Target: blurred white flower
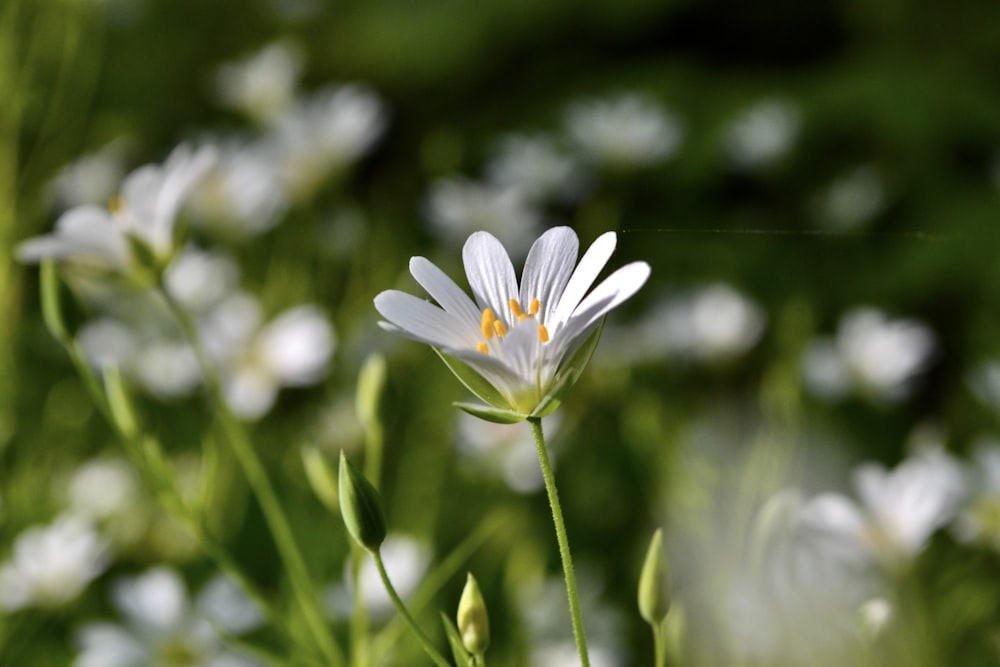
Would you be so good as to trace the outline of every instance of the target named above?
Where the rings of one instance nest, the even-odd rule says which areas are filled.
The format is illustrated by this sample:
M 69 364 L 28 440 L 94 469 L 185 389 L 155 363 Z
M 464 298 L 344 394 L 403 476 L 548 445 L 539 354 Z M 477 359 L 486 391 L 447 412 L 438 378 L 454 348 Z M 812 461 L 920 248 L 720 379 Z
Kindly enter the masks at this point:
M 232 410 L 243 419 L 257 419 L 265 415 L 274 404 L 279 389 L 283 386 L 294 387 L 315 384 L 324 377 L 336 343 L 333 327 L 316 307 L 302 306 L 287 310 L 267 325 L 262 325 L 259 307 L 248 295 L 237 295 L 222 304 L 202 320 L 200 326 L 206 346 L 219 363 L 226 398 Z
M 88 461 L 79 466 L 72 475 L 66 488 L 67 499 L 72 513 L 91 520 L 100 520 L 108 518 L 132 507 L 140 494 L 141 483 L 136 469 L 124 459 L 116 458 L 100 458 Z
M 816 197 L 813 204 L 815 214 L 822 226 L 835 231 L 851 231 L 862 227 L 876 217 L 886 207 L 887 197 L 885 182 L 881 171 L 873 165 L 862 165 L 838 178 Z
M 282 182 L 279 161 L 282 155 L 276 154 L 274 144 L 262 141 L 247 143 L 222 143 L 215 147 L 219 157 L 214 166 L 199 183 L 191 198 L 191 207 L 195 222 L 201 226 L 238 240 L 264 232 L 276 225 L 289 205 L 288 195 Z
M 532 493 L 543 488 L 544 482 L 539 464 L 533 436 L 527 424 L 500 425 L 487 422 L 460 411 L 456 411 L 457 428 L 456 447 L 472 467 L 493 469 L 512 490 L 518 493 Z M 547 443 L 555 442 L 561 419 L 560 413 L 556 413 L 546 419 Z M 555 466 L 556 453 L 549 444 L 549 455 Z
M 236 62 L 224 64 L 218 69 L 215 79 L 217 96 L 224 105 L 244 113 L 261 124 L 272 121 L 291 104 L 302 69 L 302 55 L 299 49 L 289 42 L 278 42 L 269 45 L 246 58 Z
M 969 467 L 969 500 L 963 506 L 952 524 L 952 533 L 960 542 L 982 544 L 1000 553 L 1000 442 L 993 440 L 985 440 L 977 443 L 973 451 L 972 461 Z
M 760 339 L 766 323 L 765 313 L 759 305 L 729 285 L 718 283 L 696 287 L 679 295 L 671 295 L 652 307 L 640 321 L 628 327 L 608 328 L 605 333 L 606 349 L 613 362 L 625 361 L 631 363 L 673 357 L 701 362 L 716 362 L 729 360 L 750 350 Z
M 493 158 L 485 167 L 488 181 L 502 189 L 512 188 L 522 193 L 532 201 L 561 200 L 573 198 L 581 192 L 584 186 L 584 178 L 579 164 L 566 152 L 559 149 L 553 140 L 545 136 L 509 135 L 500 142 Z
M 163 165 L 146 165 L 130 173 L 122 184 L 119 196 L 113 202 L 110 210 L 94 206 L 82 206 L 68 210 L 57 220 L 55 233 L 23 241 L 16 249 L 17 257 L 24 262 L 37 262 L 47 257 L 101 270 L 108 270 L 127 274 L 134 269 L 136 260 L 131 243 L 135 242 L 144 246 L 158 262 L 165 264 L 175 249 L 174 228 L 177 216 L 190 191 L 215 160 L 213 153 L 206 149 L 196 151 L 182 144 L 174 150 Z
M 919 373 L 925 369 L 930 360 L 935 344 L 935 338 L 932 332 L 919 321 L 907 319 L 891 319 L 882 312 L 872 308 L 860 308 L 850 312 L 840 321 L 835 340 L 823 338 L 816 341 L 807 348 L 803 361 L 803 375 L 809 388 L 819 396 L 833 398 L 842 396 L 854 389 L 877 400 L 893 401 L 906 397 Z
M 974 395 L 997 414 L 1000 415 L 1000 361 L 990 361 L 979 364 L 967 375 L 967 382 Z
M 390 580 L 400 597 L 404 600 L 414 592 L 422 581 L 431 560 L 432 552 L 427 544 L 413 537 L 401 534 L 389 534 L 380 549 L 384 564 Z M 386 591 L 372 559 L 365 556 L 360 575 L 360 589 L 370 616 L 377 621 L 386 621 L 394 612 L 394 604 Z M 340 619 L 348 618 L 352 613 L 351 566 L 349 562 L 345 567 L 343 582 L 328 587 L 324 593 L 326 608 L 332 617 Z
M 318 91 L 307 98 L 297 100 L 289 110 L 276 119 L 271 138 L 278 161 L 279 171 L 286 189 L 295 196 L 307 196 L 331 172 L 341 169 L 364 156 L 384 132 L 388 118 L 384 104 L 375 93 L 359 85 L 344 85 Z
M 192 246 L 186 246 L 167 268 L 164 275 L 164 282 L 167 292 L 192 313 L 200 313 L 217 304 L 237 289 L 240 275 L 239 267 L 233 259 L 220 253 L 202 250 Z
M 127 142 L 122 136 L 92 153 L 85 154 L 60 170 L 51 186 L 55 207 L 60 210 L 87 205 L 105 205 L 117 191 L 126 171 L 125 158 Z
M 566 127 L 568 134 L 589 159 L 599 164 L 620 168 L 645 166 L 671 158 L 679 147 L 685 132 L 681 119 L 658 104 L 639 95 L 629 94 L 612 99 L 600 99 L 577 102 L 570 107 L 566 116 Z
M 766 168 L 779 160 L 789 152 L 797 137 L 800 125 L 800 114 L 798 108 L 792 103 L 786 100 L 775 98 L 766 98 L 741 112 L 725 129 L 723 137 L 723 150 L 728 161 L 736 168 L 750 170 Z
M 215 591 L 204 592 L 195 605 L 191 604 L 184 583 L 174 571 L 166 568 L 155 568 L 139 576 L 117 580 L 112 592 L 112 601 L 124 620 L 123 626 L 105 621 L 82 626 L 76 638 L 80 650 L 72 667 L 174 667 L 182 664 L 197 667 L 253 667 L 259 663 L 226 647 L 216 632 L 215 625 L 235 634 L 251 629 L 259 623 L 261 615 L 252 602 L 230 588 L 225 591 L 223 601 Z
M 517 257 L 523 257 L 537 234 L 542 216 L 532 205 L 522 190 L 514 187 L 502 187 L 460 178 L 446 178 L 433 182 L 424 202 L 424 211 L 433 231 L 446 241 L 457 244 L 464 241 L 471 234 L 480 230 L 490 232 Z
M 856 469 L 854 477 L 859 503 L 839 494 L 829 493 L 816 496 L 803 511 L 804 521 L 811 527 L 852 541 L 867 551 L 877 562 L 890 569 L 904 568 L 922 552 L 931 536 L 953 518 L 965 494 L 966 479 L 958 462 L 940 449 L 931 449 L 906 459 L 890 471 L 875 463 L 865 464 Z
M 9 560 L 0 565 L 0 607 L 7 611 L 15 611 L 27 607 L 58 607 L 76 598 L 106 567 L 110 558 L 106 541 L 94 530 L 90 522 L 78 516 L 62 515 L 49 526 L 30 528 L 17 537 Z

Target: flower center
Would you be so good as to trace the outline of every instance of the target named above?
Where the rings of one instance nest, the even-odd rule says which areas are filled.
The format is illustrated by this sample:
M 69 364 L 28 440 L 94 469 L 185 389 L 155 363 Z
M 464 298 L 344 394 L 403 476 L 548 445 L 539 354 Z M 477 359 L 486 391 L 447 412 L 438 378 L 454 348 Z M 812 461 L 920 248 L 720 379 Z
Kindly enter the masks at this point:
M 481 332 L 484 340 L 477 344 L 476 349 L 483 354 L 489 354 L 489 342 L 495 338 L 500 339 L 504 337 L 508 331 L 506 324 L 501 320 L 497 318 L 496 314 L 490 307 L 483 310 L 481 321 Z M 540 312 L 541 306 L 539 299 L 535 298 L 531 301 L 526 312 L 522 308 L 518 300 L 511 298 L 508 305 L 517 323 L 521 323 L 527 319 L 535 319 Z M 549 333 L 544 324 L 538 323 L 538 338 L 541 343 L 549 342 Z

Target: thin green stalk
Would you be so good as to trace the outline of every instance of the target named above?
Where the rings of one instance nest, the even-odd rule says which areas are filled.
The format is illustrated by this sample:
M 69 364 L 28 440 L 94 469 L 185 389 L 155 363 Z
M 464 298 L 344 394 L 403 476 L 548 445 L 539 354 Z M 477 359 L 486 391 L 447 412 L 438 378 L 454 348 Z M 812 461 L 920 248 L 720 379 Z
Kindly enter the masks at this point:
M 650 623 L 653 635 L 654 645 L 654 654 L 655 658 L 654 663 L 655 667 L 664 667 L 665 663 L 665 656 L 664 633 L 663 622 L 659 623 Z
M 554 477 L 545 442 L 540 418 L 528 417 L 531 427 L 551 510 L 565 579 L 574 635 L 582 667 L 590 667 L 589 659 L 579 602 L 575 575 L 563 516 Z
M 363 547 L 352 541 L 351 546 L 351 579 L 353 588 L 352 603 L 352 611 L 350 621 L 350 662 L 353 667 L 366 667 L 371 663 L 369 647 L 369 634 L 370 628 L 367 605 L 361 587 L 361 577 L 364 553 Z
M 224 434 L 243 470 L 251 489 L 259 504 L 292 585 L 293 595 L 316 645 L 330 665 L 344 665 L 344 659 L 321 615 L 318 605 L 317 587 L 313 583 L 290 526 L 265 469 L 242 427 L 230 410 L 223 396 L 218 376 L 203 347 L 199 336 L 188 314 L 162 285 L 159 291 L 176 318 L 188 342 L 194 351 L 203 374 L 208 392 Z
M 430 640 L 419 626 L 406 607 L 393 586 L 385 569 L 381 555 L 378 550 L 370 550 L 371 553 L 384 586 L 397 610 L 403 616 L 418 639 L 425 652 L 439 667 L 452 667 L 449 663 L 434 647 Z

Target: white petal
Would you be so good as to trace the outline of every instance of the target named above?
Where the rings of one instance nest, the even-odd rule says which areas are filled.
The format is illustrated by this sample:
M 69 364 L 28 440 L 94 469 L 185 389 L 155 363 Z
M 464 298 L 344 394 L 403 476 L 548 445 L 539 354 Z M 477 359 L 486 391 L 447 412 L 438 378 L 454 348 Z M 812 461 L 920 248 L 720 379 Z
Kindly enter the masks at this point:
M 81 652 L 73 663 L 73 667 L 131 667 L 149 661 L 148 651 L 137 638 L 120 626 L 109 623 L 92 623 L 84 626 L 76 636 Z
M 508 303 L 510 299 L 518 297 L 516 277 L 513 266 L 506 251 L 498 240 L 488 232 L 476 232 L 470 236 L 463 248 L 463 260 L 469 282 L 480 309 L 493 308 L 498 318 L 503 319 L 509 326 L 511 319 L 506 315 L 509 311 Z
M 276 379 L 268 373 L 264 372 L 259 368 L 250 366 L 239 368 L 227 379 L 225 389 L 226 402 L 235 414 L 244 420 L 255 420 L 264 416 L 273 406 L 276 400 L 279 386 Z
M 114 587 L 113 596 L 116 605 L 132 624 L 146 632 L 161 635 L 169 632 L 178 627 L 187 613 L 188 599 L 184 584 L 176 572 L 165 568 L 156 568 L 138 577 L 119 580 Z
M 426 301 L 397 290 L 386 290 L 375 297 L 374 304 L 379 313 L 408 336 L 431 345 L 444 348 L 476 348 L 478 329 L 472 331 L 463 320 Z
M 308 306 L 302 306 L 285 312 L 264 328 L 260 335 L 258 344 L 267 368 L 286 385 L 295 386 L 315 383 L 321 379 L 332 354 L 334 343 L 334 333 L 332 327 L 318 309 Z
M 522 308 L 528 308 L 532 300 L 536 298 L 541 302 L 542 308 L 540 322 L 548 322 L 547 315 L 554 312 L 568 282 L 577 258 L 579 245 L 577 236 L 573 230 L 568 227 L 555 227 L 545 232 L 531 247 L 524 266 L 520 289 L 520 300 Z
M 614 252 L 617 240 L 615 232 L 607 232 L 596 239 L 583 256 L 568 282 L 553 316 L 546 323 L 553 325 L 566 321 L 578 306 Z
M 571 345 L 572 340 L 584 334 L 605 314 L 622 303 L 636 293 L 649 277 L 651 269 L 645 262 L 634 262 L 618 269 L 600 284 L 580 303 L 562 329 L 549 334 L 558 334 L 562 344 Z
M 413 257 L 410 261 L 410 271 L 414 278 L 444 310 L 468 321 L 474 329 L 480 324 L 481 312 L 469 296 L 449 277 L 435 265 L 424 257 Z

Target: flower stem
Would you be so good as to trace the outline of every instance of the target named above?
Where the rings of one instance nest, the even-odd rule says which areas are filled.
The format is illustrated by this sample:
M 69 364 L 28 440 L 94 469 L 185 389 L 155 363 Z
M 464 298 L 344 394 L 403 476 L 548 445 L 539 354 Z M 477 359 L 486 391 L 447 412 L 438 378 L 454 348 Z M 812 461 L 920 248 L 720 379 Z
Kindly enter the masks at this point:
M 318 605 L 317 588 L 312 581 L 292 530 L 264 466 L 250 442 L 244 430 L 230 410 L 223 396 L 219 378 L 203 347 L 199 336 L 189 315 L 162 285 L 159 290 L 182 329 L 186 339 L 194 351 L 203 374 L 208 394 L 226 439 L 232 449 L 257 500 L 291 582 L 294 597 L 311 635 L 328 664 L 336 666 L 344 665 L 344 659 L 321 615 Z
M 581 661 L 581 666 L 586 667 L 590 665 L 584 632 L 574 571 L 565 525 L 554 477 L 545 442 L 540 418 L 530 416 L 528 420 L 531 426 L 551 510 L 563 569 L 566 583 L 567 593 L 573 628 L 574 637 Z
M 384 566 L 380 551 L 376 550 L 370 550 L 379 574 L 385 588 L 397 609 L 404 618 L 418 639 L 427 655 L 440 667 L 451 667 L 447 660 L 435 649 L 429 639 L 416 622 L 392 585 Z
M 664 667 L 665 663 L 664 628 L 662 623 L 650 623 L 653 634 L 655 660 L 654 667 Z

